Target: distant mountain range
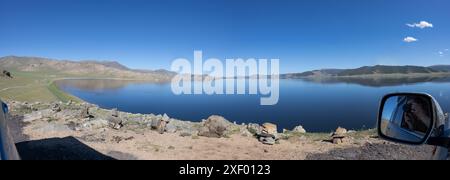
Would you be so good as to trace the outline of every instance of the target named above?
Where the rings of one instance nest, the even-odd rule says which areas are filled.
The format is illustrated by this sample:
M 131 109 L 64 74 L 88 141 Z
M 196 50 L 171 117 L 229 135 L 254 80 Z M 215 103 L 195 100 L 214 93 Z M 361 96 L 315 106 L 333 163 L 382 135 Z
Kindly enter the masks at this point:
M 137 70 L 131 69 L 115 61 L 95 61 L 91 60 L 87 61 L 79 61 L 59 60 L 36 57 L 29 57 L 8 56 L 0 58 L 0 69 L 7 70 L 13 70 L 25 72 L 37 72 L 54 73 L 71 75 L 92 77 L 125 78 L 158 81 L 169 81 L 177 73 L 165 70 Z
M 34 57 L 7 56 L 0 58 L 0 70 L 13 70 L 27 72 L 47 72 L 72 75 L 81 76 L 96 76 L 114 78 L 121 78 L 140 79 L 162 81 L 168 81 L 177 73 L 163 69 L 157 70 L 145 70 L 131 69 L 115 61 L 96 61 L 92 60 L 82 61 L 57 60 L 53 59 Z M 352 69 L 325 69 L 302 72 L 303 73 L 291 73 L 279 75 L 285 79 L 308 78 L 337 77 L 352 77 L 378 75 L 401 74 L 407 75 L 410 74 L 426 74 L 449 73 L 450 76 L 450 65 L 436 65 L 427 67 L 417 66 L 393 66 L 378 65 L 374 66 L 368 66 Z
M 358 68 L 352 69 L 327 69 L 308 71 L 300 73 L 295 73 L 283 74 L 281 78 L 297 78 L 318 77 L 341 77 L 358 76 L 379 75 L 408 74 L 423 74 L 446 73 L 450 73 L 450 65 L 438 65 L 426 67 L 416 66 L 395 66 L 378 65 L 374 66 L 366 66 Z

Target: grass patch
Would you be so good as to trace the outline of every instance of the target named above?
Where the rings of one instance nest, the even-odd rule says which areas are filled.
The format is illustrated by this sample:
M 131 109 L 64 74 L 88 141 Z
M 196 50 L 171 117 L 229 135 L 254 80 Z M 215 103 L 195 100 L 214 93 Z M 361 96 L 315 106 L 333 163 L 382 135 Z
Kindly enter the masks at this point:
M 65 102 L 70 100 L 80 102 L 78 98 L 74 97 L 63 92 L 53 83 L 54 80 L 67 77 L 69 76 L 63 74 L 49 71 L 50 72 L 32 72 L 10 71 L 13 75 L 13 78 L 0 78 L 0 98 L 7 100 L 11 100 L 29 102 L 44 102 L 61 101 Z
M 308 139 L 310 139 L 314 141 L 321 141 L 326 140 L 330 138 L 330 133 L 303 133 L 288 131 L 282 134 L 284 135 L 280 137 L 283 138 L 281 139 L 287 140 L 294 137 L 304 137 Z
M 75 102 L 79 102 L 81 101 L 77 98 L 73 96 L 66 93 L 59 89 L 55 83 L 56 82 L 51 82 L 48 87 L 48 90 L 58 99 L 63 102 L 73 101 Z

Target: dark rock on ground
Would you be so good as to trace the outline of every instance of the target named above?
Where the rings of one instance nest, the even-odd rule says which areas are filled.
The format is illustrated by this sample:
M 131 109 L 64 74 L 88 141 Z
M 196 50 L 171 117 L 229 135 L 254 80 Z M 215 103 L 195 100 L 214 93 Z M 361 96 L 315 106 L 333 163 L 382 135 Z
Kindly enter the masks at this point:
M 200 136 L 211 137 L 217 137 L 215 138 L 223 137 L 225 136 L 228 128 L 233 124 L 224 118 L 220 116 L 212 115 L 214 116 L 210 116 L 207 120 L 203 122 L 203 126 L 199 131 L 198 135 Z

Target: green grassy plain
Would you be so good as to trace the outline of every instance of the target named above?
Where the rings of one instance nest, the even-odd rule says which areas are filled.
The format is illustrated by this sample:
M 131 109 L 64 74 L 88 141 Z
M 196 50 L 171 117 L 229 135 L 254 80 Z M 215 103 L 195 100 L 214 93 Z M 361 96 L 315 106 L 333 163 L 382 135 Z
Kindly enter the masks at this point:
M 29 72 L 11 71 L 13 78 L 6 78 L 4 77 L 0 78 L 0 98 L 6 100 L 10 100 L 32 102 L 44 102 L 61 101 L 66 102 L 70 100 L 75 101 L 82 101 L 77 98 L 62 91 L 55 85 L 54 81 L 58 79 L 62 79 L 71 77 L 67 75 L 54 72 Z

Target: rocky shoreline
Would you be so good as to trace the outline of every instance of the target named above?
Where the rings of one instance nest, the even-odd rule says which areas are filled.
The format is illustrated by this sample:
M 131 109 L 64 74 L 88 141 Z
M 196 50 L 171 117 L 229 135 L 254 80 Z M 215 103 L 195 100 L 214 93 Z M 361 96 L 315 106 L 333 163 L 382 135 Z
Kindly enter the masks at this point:
M 70 101 L 66 103 L 60 102 L 47 103 L 37 102 L 33 103 L 12 101 L 7 103 L 10 107 L 12 114 L 18 115 L 23 123 L 32 123 L 37 120 L 50 121 L 60 121 L 67 122 L 54 128 L 69 129 L 76 131 L 88 131 L 109 128 L 119 130 L 122 128 L 130 129 L 137 128 L 143 128 L 155 131 L 161 134 L 168 133 L 174 133 L 184 137 L 189 136 L 199 136 L 215 138 L 228 137 L 234 134 L 238 134 L 245 137 L 254 137 L 264 144 L 273 145 L 280 139 L 285 139 L 294 134 L 298 135 L 307 134 L 306 130 L 300 125 L 290 130 L 284 129 L 282 133 L 277 131 L 277 125 L 272 123 L 265 123 L 261 125 L 254 123 L 245 124 L 245 123 L 240 124 L 232 123 L 223 117 L 215 115 L 210 116 L 210 117 L 199 122 L 194 122 L 175 119 L 170 117 L 166 114 L 136 114 L 118 111 L 117 109 L 104 109 L 100 108 L 96 105 L 84 102 L 80 103 Z M 334 139 L 345 139 L 346 129 L 339 127 L 336 132 L 330 134 L 330 141 L 336 144 L 342 143 L 342 140 L 338 142 Z
M 232 123 L 223 117 L 214 115 L 199 122 L 184 121 L 172 118 L 165 114 L 160 115 L 150 114 L 136 114 L 118 111 L 117 109 L 102 109 L 95 105 L 84 102 L 59 102 L 47 103 L 37 102 L 33 103 L 8 101 L 15 140 L 17 143 L 59 137 L 74 137 L 78 140 L 101 152 L 108 154 L 112 152 L 121 152 L 119 156 L 115 153 L 114 158 L 121 159 L 133 159 L 130 155 L 124 156 L 123 154 L 132 154 L 135 159 L 187 159 L 191 158 L 200 159 L 333 159 L 371 159 L 374 152 L 363 152 L 359 155 L 349 153 L 350 157 L 345 157 L 346 150 L 337 155 L 329 156 L 337 148 L 361 148 L 375 144 L 381 147 L 389 146 L 391 148 L 405 147 L 405 152 L 395 155 L 384 148 L 379 149 L 388 153 L 384 159 L 393 159 L 424 158 L 426 149 L 412 148 L 402 145 L 391 144 L 377 138 L 374 130 L 360 131 L 348 131 L 340 126 L 334 133 L 307 133 L 303 126 L 298 126 L 291 130 L 283 130 L 283 132 L 277 132 L 277 126 L 271 123 L 257 124 L 253 123 L 245 124 Z M 203 151 L 210 155 L 199 154 L 195 156 L 189 156 L 190 153 L 199 153 Z M 168 152 L 161 150 L 163 146 L 167 146 Z M 272 153 L 278 153 L 268 157 L 265 155 Z M 216 143 L 218 147 L 209 147 L 209 146 Z M 155 151 L 162 154 L 155 157 Z M 218 152 L 209 152 L 216 148 Z M 405 154 L 414 154 L 414 156 L 405 156 Z M 323 153 L 320 157 L 313 155 Z M 195 151 L 194 146 L 200 148 Z M 228 153 L 220 153 L 224 150 Z M 125 148 L 120 151 L 115 150 Z

